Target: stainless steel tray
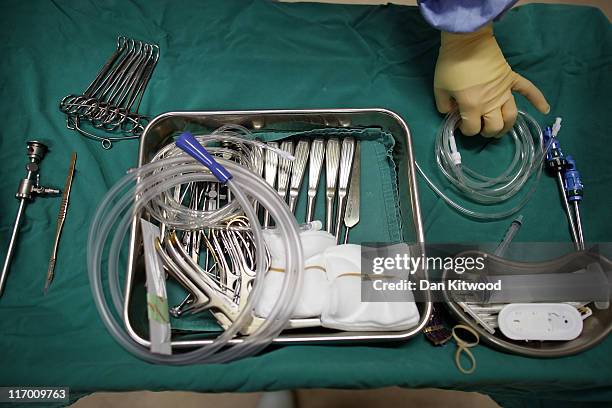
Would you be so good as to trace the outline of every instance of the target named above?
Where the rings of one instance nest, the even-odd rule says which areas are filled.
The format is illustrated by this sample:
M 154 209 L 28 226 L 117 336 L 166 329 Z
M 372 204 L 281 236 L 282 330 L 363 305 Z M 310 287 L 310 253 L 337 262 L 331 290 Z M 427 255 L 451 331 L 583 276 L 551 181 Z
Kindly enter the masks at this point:
M 478 324 L 445 292 L 448 310 L 460 321 L 468 325 L 478 332 L 482 341 L 500 350 L 524 356 L 544 358 L 555 358 L 577 354 L 592 348 L 604 339 L 612 330 L 612 308 L 602 309 L 591 307 L 593 314 L 584 321 L 583 331 L 580 336 L 573 340 L 567 341 L 521 341 L 508 339 L 498 330 L 491 334 Z M 489 274 L 513 274 L 511 268 L 500 265 L 495 269 L 488 269 Z M 572 263 L 567 262 L 563 270 L 549 272 L 564 273 L 570 273 L 576 270 Z M 585 265 L 580 263 L 576 265 Z
M 206 111 L 170 112 L 159 115 L 151 121 L 143 132 L 140 142 L 138 165 L 148 163 L 154 154 L 162 147 L 170 142 L 173 134 L 186 128 L 211 131 L 225 124 L 238 124 L 253 130 L 278 131 L 304 131 L 316 129 L 349 127 L 354 128 L 378 128 L 393 135 L 395 142 L 394 156 L 398 165 L 399 196 L 410 200 L 400 200 L 403 223 L 402 230 L 405 241 L 424 245 L 424 236 L 419 201 L 411 136 L 408 126 L 400 116 L 391 111 L 383 109 L 329 109 L 327 110 L 271 110 L 249 111 Z M 319 328 L 304 331 L 287 330 L 274 340 L 277 344 L 300 343 L 352 343 L 406 340 L 418 334 L 424 327 L 430 318 L 432 307 L 431 301 L 417 303 L 421 318 L 418 325 L 406 331 L 384 332 L 346 332 Z M 134 340 L 147 348 L 151 344 L 141 333 L 137 332 L 133 323 L 134 313 L 134 287 L 144 282 L 144 266 L 142 260 L 142 242 L 139 229 L 134 221 L 132 225 L 125 293 L 124 316 L 127 331 Z M 172 340 L 172 347 L 194 347 L 212 343 L 210 339 Z M 233 342 L 240 342 L 241 338 L 235 338 Z

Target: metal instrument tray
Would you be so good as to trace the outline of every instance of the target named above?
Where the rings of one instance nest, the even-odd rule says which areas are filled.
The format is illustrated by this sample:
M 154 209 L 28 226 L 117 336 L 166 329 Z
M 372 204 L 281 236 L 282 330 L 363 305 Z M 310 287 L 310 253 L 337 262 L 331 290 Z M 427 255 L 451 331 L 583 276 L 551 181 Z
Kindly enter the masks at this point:
M 142 135 L 140 142 L 138 165 L 146 164 L 158 150 L 172 141 L 172 136 L 187 128 L 193 131 L 211 131 L 225 124 L 238 124 L 255 131 L 276 131 L 299 132 L 327 128 L 376 128 L 391 134 L 395 140 L 393 155 L 397 165 L 400 206 L 403 221 L 402 230 L 404 241 L 424 245 L 424 236 L 415 171 L 415 164 L 409 127 L 400 116 L 391 111 L 383 109 L 328 109 L 324 110 L 270 110 L 248 111 L 193 111 L 164 113 L 151 120 Z M 409 339 L 419 333 L 429 321 L 433 305 L 429 301 L 417 303 L 420 314 L 420 322 L 414 327 L 406 331 L 368 332 L 350 332 L 327 329 L 322 327 L 286 330 L 273 341 L 277 344 L 302 343 L 345 343 L 350 344 L 379 341 L 396 341 Z M 146 314 L 146 302 L 142 293 L 135 293 L 134 289 L 138 286 L 142 287 L 145 279 L 144 263 L 142 258 L 142 239 L 135 218 L 132 224 L 125 292 L 124 319 L 128 333 L 139 344 L 148 347 L 150 343 L 145 334 L 137 331 L 134 322 Z M 212 343 L 210 338 L 172 340 L 172 347 L 195 347 Z M 241 342 L 239 337 L 232 342 Z
M 595 346 L 605 339 L 612 330 L 612 309 L 599 309 L 591 307 L 593 314 L 585 320 L 582 332 L 576 339 L 568 341 L 534 341 L 512 340 L 504 336 L 498 328 L 493 335 L 478 324 L 445 292 L 448 308 L 453 316 L 461 322 L 468 325 L 478 333 L 482 341 L 502 351 L 525 356 L 543 358 L 555 358 L 578 354 Z M 572 273 L 579 267 L 585 265 L 585 259 L 591 262 L 599 260 L 595 255 L 584 252 L 577 257 L 563 265 L 560 270 L 547 272 L 564 273 Z M 502 274 L 506 275 L 522 272 L 514 270 L 511 266 L 500 263 L 494 268 L 487 271 L 493 276 Z M 599 258 L 606 262 L 610 262 L 603 258 Z

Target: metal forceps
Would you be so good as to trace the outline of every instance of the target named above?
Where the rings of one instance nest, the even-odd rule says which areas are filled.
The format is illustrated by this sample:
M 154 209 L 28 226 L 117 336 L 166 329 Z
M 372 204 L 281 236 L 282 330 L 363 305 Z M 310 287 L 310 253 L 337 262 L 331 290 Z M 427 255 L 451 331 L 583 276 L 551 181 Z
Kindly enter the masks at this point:
M 144 92 L 159 58 L 160 53 L 157 45 L 147 43 L 120 36 L 117 40 L 116 49 L 84 92 L 80 95 L 71 94 L 63 98 L 60 102 L 60 110 L 66 114 L 66 127 L 86 137 L 102 142 L 103 149 L 111 149 L 113 141 L 138 138 L 143 131 L 148 121 L 147 117 L 138 113 Z M 100 129 L 111 134 L 105 136 L 97 135 L 81 127 L 81 122 L 87 122 L 95 129 Z
M 162 250 L 158 250 L 162 259 L 168 268 L 178 280 L 186 286 L 188 290 L 195 299 L 195 302 L 187 299 L 179 305 L 188 304 L 188 308 L 178 311 L 174 307 L 173 311 L 177 316 L 186 311 L 195 312 L 207 309 L 214 309 L 231 319 L 237 311 L 237 307 L 227 295 L 225 295 L 221 287 L 209 276 L 201 270 L 200 266 L 193 261 L 188 255 L 178 240 L 176 234 L 172 233 L 165 240 L 167 254 Z
M 248 229 L 248 222 L 245 216 L 240 216 L 231 220 L 228 224 L 228 228 L 225 235 L 225 244 L 227 249 L 227 253 L 230 258 L 232 267 L 232 272 L 237 279 L 234 289 L 235 293 L 234 299 L 238 301 L 239 305 L 244 305 L 252 285 L 252 282 L 255 277 L 256 257 L 254 242 L 252 234 Z M 244 227 L 245 230 L 230 229 L 235 226 Z

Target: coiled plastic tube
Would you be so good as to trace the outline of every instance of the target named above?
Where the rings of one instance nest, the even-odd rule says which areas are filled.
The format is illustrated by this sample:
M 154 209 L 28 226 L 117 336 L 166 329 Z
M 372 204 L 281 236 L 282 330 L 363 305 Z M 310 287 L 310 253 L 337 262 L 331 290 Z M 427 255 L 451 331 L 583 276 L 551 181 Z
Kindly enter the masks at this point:
M 174 157 L 157 161 L 138 168 L 122 178 L 106 195 L 97 210 L 90 228 L 88 239 L 88 269 L 93 298 L 102 320 L 109 332 L 127 351 L 148 362 L 175 365 L 224 362 L 254 354 L 268 345 L 285 327 L 293 311 L 302 280 L 303 256 L 297 223 L 287 206 L 267 183 L 236 163 L 221 159 L 217 159 L 234 177 L 226 183 L 233 195 L 236 206 L 242 209 L 249 220 L 258 253 L 263 253 L 264 243 L 260 225 L 250 200 L 257 200 L 266 208 L 277 222 L 277 229 L 285 237 L 286 275 L 280 295 L 270 315 L 255 332 L 236 343 L 229 343 L 237 334 L 251 322 L 253 309 L 261 294 L 265 269 L 265 257 L 257 257 L 256 276 L 246 305 L 232 325 L 209 344 L 195 350 L 173 355 L 158 355 L 134 341 L 125 330 L 124 324 L 118 316 L 123 316 L 124 295 L 122 291 L 119 275 L 120 267 L 120 253 L 133 220 L 155 198 L 181 184 L 203 181 L 217 181 L 207 169 L 185 154 L 178 154 Z M 224 208 L 198 215 L 198 225 L 214 226 L 227 216 L 228 210 Z M 112 308 L 108 303 L 104 292 L 102 263 L 107 241 L 113 236 L 108 253 L 108 287 L 113 303 Z M 173 220 L 170 216 L 159 220 L 165 223 Z
M 184 230 L 201 229 L 216 222 L 207 218 L 211 215 L 206 212 L 185 207 L 175 200 L 171 190 L 167 190 L 147 203 L 146 210 L 159 220 L 165 218 L 164 223 L 170 227 Z M 282 150 L 254 140 L 247 140 L 218 130 L 215 134 L 196 136 L 196 139 L 212 153 L 225 151 L 221 148 L 206 146 L 212 142 L 229 141 L 241 145 L 250 145 L 271 150 L 281 157 L 292 160 L 293 156 Z M 184 157 L 184 152 L 173 144 L 169 144 L 158 152 L 151 161 L 155 162 L 163 158 Z M 239 209 L 235 201 L 215 212 L 217 219 L 223 219 L 237 213 Z M 151 182 L 163 180 L 181 173 L 181 170 L 160 167 L 153 173 L 163 173 L 162 176 L 151 176 Z M 242 164 L 250 164 L 241 160 Z M 168 162 L 171 167 L 172 162 Z
M 527 202 L 534 192 L 542 173 L 542 165 L 548 146 L 543 145 L 542 130 L 536 121 L 528 114 L 520 111 L 514 127 L 509 133 L 515 144 L 515 153 L 508 167 L 498 177 L 489 177 L 478 173 L 461 162 L 461 156 L 456 147 L 454 136 L 454 132 L 460 122 L 460 115 L 456 110 L 447 115 L 437 135 L 435 145 L 435 156 L 438 167 L 443 174 L 461 195 L 474 202 L 486 205 L 500 204 L 515 196 L 525 185 L 535 172 L 535 177 L 528 190 L 514 207 L 498 212 L 482 212 L 462 206 L 443 193 L 431 180 L 417 163 L 416 167 L 431 189 L 454 209 L 469 217 L 486 220 L 492 220 L 505 218 L 519 211 Z

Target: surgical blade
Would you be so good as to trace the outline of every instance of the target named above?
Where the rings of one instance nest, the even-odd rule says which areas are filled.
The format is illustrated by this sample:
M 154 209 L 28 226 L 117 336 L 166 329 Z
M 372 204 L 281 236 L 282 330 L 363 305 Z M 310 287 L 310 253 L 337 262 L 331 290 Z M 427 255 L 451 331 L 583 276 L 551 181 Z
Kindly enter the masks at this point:
M 348 244 L 349 230 L 359 223 L 360 219 L 360 142 L 356 142 L 350 185 L 349 189 L 345 215 L 344 217 L 345 233 L 343 242 Z

